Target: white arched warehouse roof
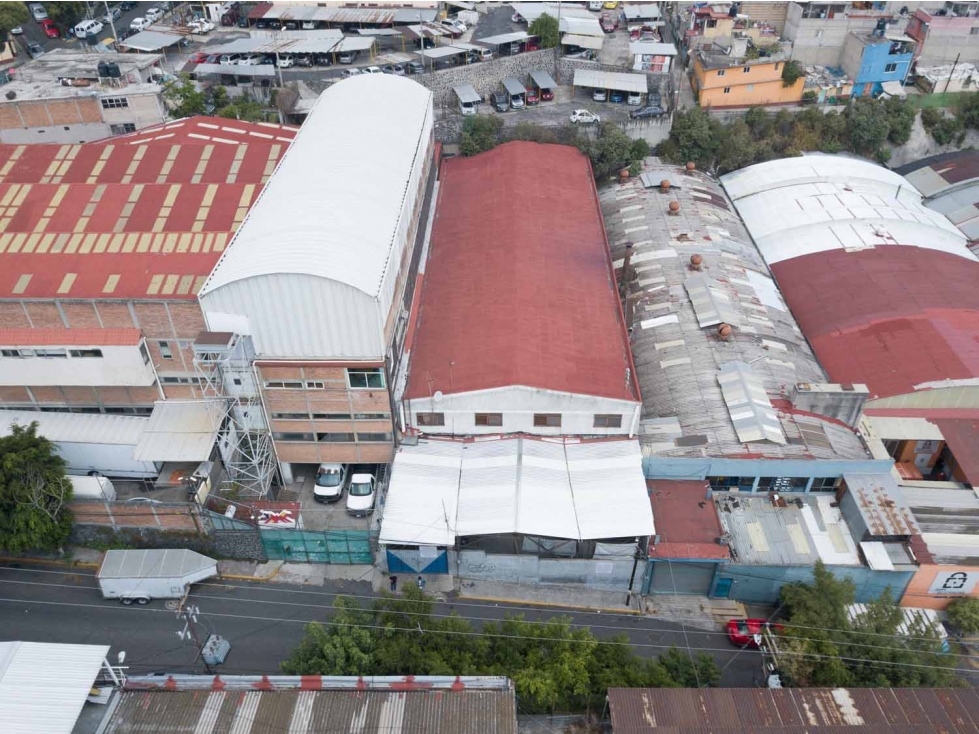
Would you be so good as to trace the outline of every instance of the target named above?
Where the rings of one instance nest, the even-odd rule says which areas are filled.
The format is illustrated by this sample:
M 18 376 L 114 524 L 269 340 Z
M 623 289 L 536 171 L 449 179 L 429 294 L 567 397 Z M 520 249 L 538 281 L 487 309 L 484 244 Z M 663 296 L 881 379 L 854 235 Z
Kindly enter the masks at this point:
M 399 264 L 391 262 L 406 195 L 417 156 L 427 153 L 425 131 L 431 129 L 431 91 L 410 79 L 381 74 L 354 77 L 335 84 L 323 93 L 200 292 L 203 297 L 229 284 L 268 275 L 301 274 L 334 280 L 352 287 L 375 299 L 379 297 L 387 270 Z
M 902 176 L 867 160 L 837 155 L 809 154 L 805 156 L 768 161 L 723 176 L 721 181 L 769 266 L 803 255 L 838 249 L 848 250 L 887 245 L 903 245 L 938 250 L 975 260 L 965 245 L 965 238 L 944 216 L 924 206 L 921 193 Z

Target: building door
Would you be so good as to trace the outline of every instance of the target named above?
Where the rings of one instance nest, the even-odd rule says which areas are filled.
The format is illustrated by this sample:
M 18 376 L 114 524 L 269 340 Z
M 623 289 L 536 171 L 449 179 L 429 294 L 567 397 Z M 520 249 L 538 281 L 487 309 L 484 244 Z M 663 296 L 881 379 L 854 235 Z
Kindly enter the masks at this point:
M 718 578 L 714 591 L 713 598 L 729 598 L 732 585 L 734 579 L 728 578 Z
M 712 585 L 717 564 L 715 563 L 654 561 L 651 583 L 649 593 L 707 595 Z

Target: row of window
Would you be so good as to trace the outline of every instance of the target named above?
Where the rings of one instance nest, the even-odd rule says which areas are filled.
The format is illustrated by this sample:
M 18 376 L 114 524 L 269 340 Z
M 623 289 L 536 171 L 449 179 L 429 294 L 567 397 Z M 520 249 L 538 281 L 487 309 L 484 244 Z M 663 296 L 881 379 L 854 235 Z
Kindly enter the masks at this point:
M 755 487 L 755 480 L 757 479 L 757 492 L 804 492 L 811 480 L 806 477 L 750 477 L 710 476 L 706 480 L 714 490 L 724 491 L 734 489 L 742 491 L 752 491 Z M 843 480 L 839 477 L 812 478 L 810 491 L 836 491 Z
M 110 124 L 110 133 L 113 135 L 119 135 L 131 133 L 136 131 L 136 127 L 134 123 L 121 123 L 119 124 Z
M 593 428 L 620 428 L 622 424 L 622 414 L 594 414 Z M 416 413 L 416 425 L 429 427 L 445 426 L 445 413 Z M 561 414 L 533 414 L 533 426 L 538 427 L 560 428 L 562 424 Z M 486 426 L 503 427 L 503 413 L 475 413 L 475 426 Z
M 352 443 L 356 442 L 365 443 L 388 443 L 393 441 L 392 433 L 382 432 L 360 432 L 356 433 L 336 432 L 313 433 L 309 432 L 275 432 L 272 437 L 277 441 L 300 442 L 335 443 Z
M 294 413 L 272 412 L 271 416 L 273 420 L 334 420 L 338 421 L 361 420 L 386 420 L 390 418 L 390 413 L 385 412 L 373 413 L 356 413 L 352 414 L 346 413 Z
M 382 368 L 360 368 L 346 370 L 347 382 L 348 387 L 352 389 L 383 389 L 385 385 L 384 373 Z M 264 388 L 269 389 L 325 389 L 325 382 L 316 380 L 270 380 L 264 382 Z
M 129 406 L 123 407 L 75 406 L 43 406 L 36 408 L 30 405 L 19 406 L 17 405 L 5 406 L 1 409 L 20 410 L 37 410 L 41 412 L 56 413 L 110 414 L 129 415 L 139 415 L 143 416 L 152 414 L 153 407 L 133 407 Z
M 187 377 L 165 376 L 161 376 L 159 379 L 162 384 L 196 385 L 202 387 L 206 386 L 206 380 L 201 377 Z
M 124 97 L 103 97 L 101 100 L 101 105 L 103 109 L 113 109 L 128 108 L 129 106 L 128 98 Z
M 39 357 L 46 358 L 68 358 L 69 356 L 73 358 L 102 358 L 103 354 L 101 349 L 67 349 L 61 348 L 49 349 L 28 349 L 0 349 L 0 356 L 4 357 L 23 358 Z

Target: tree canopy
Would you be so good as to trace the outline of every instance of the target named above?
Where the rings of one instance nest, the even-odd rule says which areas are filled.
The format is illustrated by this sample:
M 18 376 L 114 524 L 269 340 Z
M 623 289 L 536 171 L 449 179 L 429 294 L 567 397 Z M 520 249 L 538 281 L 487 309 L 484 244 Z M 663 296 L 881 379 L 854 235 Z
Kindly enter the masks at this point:
M 376 601 L 369 611 L 348 599 L 338 597 L 334 615 L 326 625 L 316 622 L 307 625 L 306 636 L 282 667 L 283 673 L 297 675 L 503 675 L 513 679 L 522 709 L 531 712 L 578 711 L 601 709 L 608 686 L 651 687 L 714 685 L 721 676 L 711 656 L 670 649 L 659 660 L 641 658 L 631 651 L 627 636 L 598 640 L 589 629 L 573 626 L 567 617 L 556 617 L 540 622 L 530 622 L 519 616 L 484 624 L 480 631 L 458 615 L 434 615 L 433 600 L 413 584 L 406 584 L 402 597 L 386 596 Z
M 778 640 L 780 672 L 784 682 L 798 686 L 837 687 L 944 687 L 956 684 L 953 658 L 943 653 L 939 633 L 924 622 L 910 625 L 905 635 L 898 632 L 904 622 L 904 615 L 887 590 L 876 600 L 868 603 L 866 612 L 851 620 L 846 608 L 855 601 L 855 584 L 850 578 L 838 579 L 820 562 L 816 565 L 813 584 L 795 583 L 783 586 L 781 600 L 787 615 L 787 623 Z
M 178 80 L 167 81 L 164 85 L 162 94 L 164 101 L 174 118 L 181 118 L 205 114 L 206 106 L 206 100 L 205 93 L 197 87 L 187 74 L 181 74 Z
M 0 437 L 0 548 L 16 552 L 60 549 L 67 540 L 72 528 L 72 515 L 65 505 L 71 496 L 71 485 L 65 476 L 65 462 L 55 452 L 54 446 L 48 439 L 37 435 L 37 423 L 26 427 L 14 426 L 10 435 Z
M 42 3 L 50 19 L 63 29 L 74 27 L 77 23 L 85 17 L 87 3 L 73 0 L 67 0 L 69 1 L 49 2 Z
M 534 20 L 529 26 L 528 33 L 533 36 L 539 36 L 542 48 L 553 48 L 557 46 L 560 40 L 559 25 L 558 20 L 554 17 L 544 12 Z
M 29 17 L 27 6 L 22 2 L 0 2 L 0 31 L 5 36 L 11 29 L 28 21 Z

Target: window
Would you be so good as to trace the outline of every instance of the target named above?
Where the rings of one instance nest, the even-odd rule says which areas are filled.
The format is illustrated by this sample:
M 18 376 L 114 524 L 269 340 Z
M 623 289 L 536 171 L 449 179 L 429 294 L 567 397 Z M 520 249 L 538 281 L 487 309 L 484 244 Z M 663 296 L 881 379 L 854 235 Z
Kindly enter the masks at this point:
M 236 386 L 241 386 L 243 381 L 239 378 L 233 378 L 233 384 Z
M 314 442 L 314 434 L 310 433 L 272 433 L 275 440 L 283 441 L 306 442 Z
M 723 90 L 723 94 L 728 94 L 731 92 L 731 88 L 729 87 L 725 87 Z
M 341 442 L 347 443 L 350 442 L 354 442 L 355 438 L 354 433 L 336 432 L 337 433 L 331 432 L 327 433 L 317 433 L 317 441 L 322 442 L 334 443 Z
M 53 358 L 67 358 L 67 351 L 64 349 L 34 349 L 34 355 L 38 357 Z
M 561 427 L 561 414 L 534 414 L 534 427 Z
M 141 343 L 139 349 L 140 349 L 140 353 L 143 359 L 144 364 L 148 364 L 150 361 L 150 356 L 146 347 L 145 343 Z
M 168 341 L 159 341 L 159 348 L 162 358 L 166 360 L 169 360 L 173 358 L 171 347 Z
M 475 426 L 502 426 L 503 422 L 503 418 L 501 413 L 475 413 Z
M 121 124 L 110 124 L 110 131 L 112 135 L 121 135 L 136 132 L 135 123 L 123 123 Z
M 324 389 L 324 382 L 320 381 L 306 381 L 305 384 L 306 389 Z
M 368 433 L 357 433 L 357 439 L 361 442 L 392 442 L 392 433 L 370 432 Z
M 979 35 L 979 27 L 973 27 L 971 28 L 970 29 L 970 35 Z
M 74 358 L 99 358 L 103 357 L 102 349 L 74 349 L 69 351 L 70 356 Z
M 7 357 L 13 357 L 18 358 L 22 356 L 19 350 L 15 349 L 2 349 L 0 352 L 0 356 Z
M 594 417 L 594 428 L 620 428 L 622 423 L 622 416 L 619 414 L 596 414 Z
M 752 68 L 747 66 L 743 68 L 743 73 L 749 73 L 751 69 Z
M 305 413 L 272 413 L 271 416 L 274 420 L 309 420 L 309 415 Z
M 353 415 L 354 420 L 386 420 L 390 418 L 390 413 L 358 413 Z
M 719 491 L 728 491 L 733 490 L 746 491 L 750 492 L 754 484 L 754 476 L 745 477 L 733 476 L 708 476 L 706 479 L 712 489 Z
M 313 413 L 311 417 L 315 420 L 350 420 L 351 418 L 350 414 L 342 413 Z
M 350 388 L 385 388 L 384 374 L 382 368 L 362 368 L 360 369 L 347 369 L 347 373 L 348 383 Z
M 717 75 L 718 77 L 725 76 L 726 72 L 726 70 L 722 69 L 717 71 Z
M 770 477 L 759 477 L 758 491 L 787 492 L 797 492 L 804 491 L 808 483 L 808 478 Z
M 101 100 L 102 109 L 111 109 L 128 108 L 129 106 L 128 99 L 124 97 L 103 97 Z
M 746 85 L 746 92 L 750 92 L 749 93 L 754 91 L 754 84 L 748 84 L 750 85 Z
M 301 381 L 265 381 L 264 384 L 265 388 L 270 389 L 302 389 L 305 384 Z
M 821 478 L 814 478 L 809 491 L 828 491 L 832 492 L 838 489 L 842 480 L 840 477 L 825 477 Z
M 416 416 L 417 425 L 422 426 L 445 426 L 444 413 L 418 413 Z
M 170 376 L 161 376 L 159 381 L 163 384 L 173 384 L 194 385 L 199 384 L 203 381 L 196 377 Z
M 777 71 L 778 71 L 780 67 L 780 63 L 778 61 L 776 64 L 775 62 L 774 70 Z
M 885 66 L 885 73 L 892 73 L 897 71 L 897 64 L 895 63 L 890 63 Z

